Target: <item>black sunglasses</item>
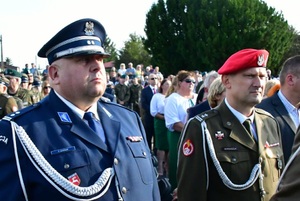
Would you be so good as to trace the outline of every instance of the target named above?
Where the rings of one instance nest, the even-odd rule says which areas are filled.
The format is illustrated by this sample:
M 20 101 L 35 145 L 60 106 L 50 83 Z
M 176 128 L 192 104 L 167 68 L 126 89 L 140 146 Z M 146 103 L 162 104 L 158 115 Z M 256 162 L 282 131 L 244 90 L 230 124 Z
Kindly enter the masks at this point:
M 182 80 L 187 83 L 191 83 L 195 84 L 196 83 L 195 80 L 191 79 L 184 79 L 186 80 Z
M 154 80 L 159 78 L 154 77 L 156 78 L 151 78 L 151 80 Z
M 44 89 L 52 88 L 49 86 L 45 86 L 45 87 L 42 88 Z

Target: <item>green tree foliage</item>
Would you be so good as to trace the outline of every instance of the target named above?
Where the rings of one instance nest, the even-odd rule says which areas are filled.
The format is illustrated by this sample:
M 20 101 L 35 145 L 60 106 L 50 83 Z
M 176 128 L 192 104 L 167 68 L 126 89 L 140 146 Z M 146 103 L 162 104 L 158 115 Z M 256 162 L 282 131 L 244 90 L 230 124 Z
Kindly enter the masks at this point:
M 104 59 L 104 62 L 115 61 L 118 59 L 118 54 L 115 43 L 113 43 L 109 37 L 107 37 L 104 43 L 104 47 L 105 51 L 111 55 L 109 58 Z
M 281 13 L 276 12 L 274 8 L 268 7 L 266 3 L 260 0 L 162 0 L 158 0 L 157 4 L 153 4 L 147 15 L 145 29 L 147 38 L 144 43 L 146 48 L 153 57 L 152 63 L 159 65 L 162 72 L 176 74 L 180 69 L 206 71 L 219 69 L 228 57 L 233 53 L 241 49 L 247 48 L 266 49 L 270 52 L 268 65 L 275 73 L 280 65 L 285 54 L 291 48 L 295 32 L 288 24 Z
M 120 67 L 118 66 L 122 63 L 125 63 L 126 65 L 130 62 L 132 62 L 134 66 L 138 65 L 139 64 L 149 65 L 150 64 L 151 56 L 145 49 L 143 42 L 143 38 L 142 37 L 137 35 L 138 34 L 130 34 L 129 37 L 130 39 L 124 43 L 124 47 L 119 51 L 119 60 L 116 61 L 116 67 Z

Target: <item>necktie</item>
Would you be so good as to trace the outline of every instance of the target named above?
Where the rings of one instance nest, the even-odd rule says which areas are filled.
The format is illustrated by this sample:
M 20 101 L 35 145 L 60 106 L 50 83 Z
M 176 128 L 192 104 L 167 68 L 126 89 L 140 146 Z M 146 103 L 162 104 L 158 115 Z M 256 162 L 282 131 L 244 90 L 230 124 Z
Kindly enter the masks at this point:
M 105 144 L 106 139 L 105 138 L 104 131 L 102 127 L 101 122 L 99 121 L 95 118 L 93 113 L 91 112 L 86 112 L 84 115 L 83 119 L 87 120 L 90 127 L 101 139 Z
M 156 94 L 156 90 L 157 89 L 153 88 L 153 94 Z
M 251 129 L 251 120 L 250 119 L 246 119 L 243 123 L 244 126 L 248 132 L 251 136 L 252 137 L 255 139 L 255 138 Z

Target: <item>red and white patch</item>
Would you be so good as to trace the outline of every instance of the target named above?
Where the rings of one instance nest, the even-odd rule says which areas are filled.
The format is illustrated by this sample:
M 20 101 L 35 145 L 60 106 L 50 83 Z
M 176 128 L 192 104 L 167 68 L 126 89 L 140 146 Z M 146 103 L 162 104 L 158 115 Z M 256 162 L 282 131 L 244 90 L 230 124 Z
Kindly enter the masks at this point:
M 68 177 L 68 180 L 74 184 L 74 185 L 79 186 L 81 182 L 81 181 L 78 175 L 76 174 L 78 173 L 75 173 L 71 175 Z
M 194 150 L 194 146 L 190 139 L 188 139 L 183 145 L 182 150 L 184 155 L 187 156 L 191 155 L 192 154 Z

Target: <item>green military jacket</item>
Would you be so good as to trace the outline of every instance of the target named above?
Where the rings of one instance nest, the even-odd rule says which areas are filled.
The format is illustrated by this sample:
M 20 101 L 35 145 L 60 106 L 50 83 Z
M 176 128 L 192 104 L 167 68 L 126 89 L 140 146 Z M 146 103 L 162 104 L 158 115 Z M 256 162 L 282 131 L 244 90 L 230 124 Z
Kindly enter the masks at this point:
M 0 119 L 2 118 L 6 115 L 16 111 L 17 109 L 18 111 L 18 107 L 16 102 L 14 98 L 13 97 L 6 94 L 4 94 L 0 93 Z
M 178 148 L 179 152 L 177 177 L 178 181 L 178 201 L 263 201 L 268 201 L 274 193 L 283 167 L 283 156 L 279 126 L 275 119 L 268 113 L 260 109 L 255 109 L 254 119 L 258 137 L 258 143 L 253 139 L 244 127 L 229 109 L 223 101 L 217 108 L 203 113 L 188 121 L 181 135 Z M 204 132 L 202 132 L 201 121 L 205 121 L 211 137 L 217 160 L 230 181 L 235 184 L 244 184 L 250 177 L 251 171 L 256 164 L 260 164 L 263 176 L 263 180 L 258 179 L 248 188 L 244 190 L 231 189 L 226 186 L 221 179 L 212 161 L 207 144 L 203 139 Z M 262 186 L 265 193 L 263 197 L 261 195 L 262 192 L 260 186 Z M 258 184 L 261 180 L 261 185 Z
M 140 84 L 135 85 L 133 84 L 129 87 L 130 91 L 130 99 L 129 101 L 130 103 L 139 104 L 141 95 L 141 92 L 143 88 Z
M 123 85 L 121 84 L 117 84 L 114 89 L 115 90 L 115 94 L 117 99 L 117 103 L 121 102 L 119 101 L 123 101 L 126 103 L 123 105 L 127 105 L 130 98 L 130 92 L 129 87 L 124 84 Z
M 17 103 L 20 99 L 22 102 L 22 106 L 23 107 L 26 107 L 33 104 L 31 96 L 30 91 L 21 87 L 19 87 L 19 88 L 15 94 L 12 94 L 8 92 L 9 94 L 10 95 L 12 96 L 16 99 Z M 18 105 L 20 107 L 21 107 L 20 105 L 21 105 L 19 102 Z M 22 108 L 20 108 L 18 108 L 20 109 Z

